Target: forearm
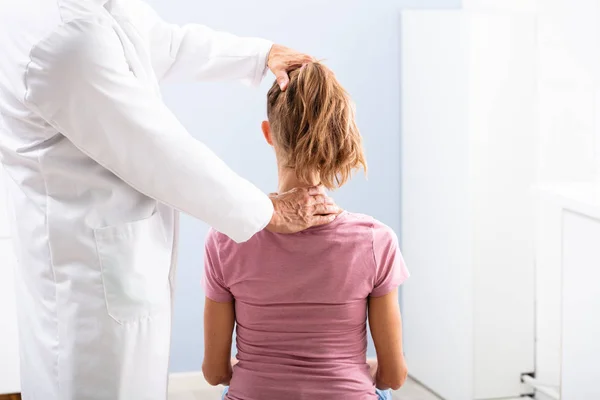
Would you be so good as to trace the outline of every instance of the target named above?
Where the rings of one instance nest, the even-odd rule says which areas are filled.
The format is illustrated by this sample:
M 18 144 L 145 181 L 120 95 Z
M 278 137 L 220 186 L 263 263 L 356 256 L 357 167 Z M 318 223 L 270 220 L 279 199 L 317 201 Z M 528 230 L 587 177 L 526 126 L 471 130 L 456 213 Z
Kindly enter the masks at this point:
M 402 329 L 400 312 L 397 300 L 397 290 L 395 290 L 382 297 L 373 297 L 369 298 L 369 320 L 371 331 L 377 354 L 377 361 L 376 366 L 371 368 L 373 380 L 378 388 L 384 390 L 391 389 L 396 390 L 400 388 L 404 382 L 407 376 L 407 369 L 402 346 Z
M 408 371 L 403 349 L 403 344 L 402 325 L 400 320 L 398 331 L 396 346 L 397 350 L 397 354 L 395 362 L 389 364 L 387 369 L 380 368 L 378 362 L 374 381 L 378 389 L 383 390 L 389 390 L 387 389 L 398 390 L 403 385 L 408 375 Z
M 231 360 L 232 335 L 234 330 L 235 322 L 235 315 L 234 304 L 232 301 L 224 302 L 217 302 L 206 296 L 205 302 L 204 321 L 204 359 L 202 368 L 206 381 L 210 384 L 215 386 L 220 384 L 224 385 L 228 385 L 231 380 L 233 372 Z M 210 246 L 206 253 L 208 256 L 205 262 L 212 263 L 213 257 L 211 257 Z M 212 275 L 208 273 L 206 280 L 208 280 Z
M 171 51 L 172 65 L 162 78 L 166 81 L 200 81 L 237 80 L 255 86 L 259 85 L 267 70 L 267 58 L 273 43 L 264 39 L 247 37 L 240 37 L 224 32 L 215 31 L 205 26 L 194 24 L 190 24 L 182 27 L 172 26 L 173 31 L 170 47 Z
M 132 7 L 132 22 L 147 40 L 153 67 L 157 77 L 162 82 L 186 82 L 204 80 L 240 80 L 254 84 L 258 84 L 266 71 L 266 59 L 272 43 L 266 40 L 255 38 L 240 37 L 224 32 L 220 32 L 199 24 L 187 24 L 182 26 L 164 21 L 155 11 L 152 7 L 142 0 L 127 0 Z

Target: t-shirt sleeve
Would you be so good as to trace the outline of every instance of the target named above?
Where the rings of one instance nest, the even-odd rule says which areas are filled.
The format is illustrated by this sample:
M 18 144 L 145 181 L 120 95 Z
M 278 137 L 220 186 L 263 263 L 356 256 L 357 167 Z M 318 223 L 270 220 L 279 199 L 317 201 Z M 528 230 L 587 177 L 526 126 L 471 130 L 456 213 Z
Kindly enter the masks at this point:
M 374 287 L 370 295 L 372 297 L 380 297 L 388 294 L 400 286 L 410 275 L 406 267 L 400 251 L 397 237 L 392 229 L 380 223 L 376 222 L 373 227 L 373 249 L 375 264 L 375 278 Z
M 215 231 L 211 229 L 208 234 L 205 245 L 204 272 L 203 284 L 206 297 L 216 302 L 221 302 L 223 303 L 232 301 L 233 297 L 225 283 L 219 255 L 218 235 Z

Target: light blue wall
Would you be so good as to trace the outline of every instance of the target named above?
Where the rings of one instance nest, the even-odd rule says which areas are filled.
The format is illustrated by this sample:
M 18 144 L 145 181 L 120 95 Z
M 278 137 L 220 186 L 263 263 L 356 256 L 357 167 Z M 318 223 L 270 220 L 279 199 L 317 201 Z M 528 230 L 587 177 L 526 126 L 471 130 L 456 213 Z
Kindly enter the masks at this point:
M 325 59 L 357 103 L 357 119 L 364 138 L 369 166 L 368 181 L 361 174 L 334 196 L 338 204 L 348 210 L 370 214 L 399 231 L 400 178 L 399 163 L 400 106 L 399 91 L 399 11 L 404 8 L 459 8 L 461 0 L 307 0 L 292 2 L 269 0 L 254 1 L 240 0 L 198 1 L 186 0 L 150 0 L 152 4 L 166 20 L 177 23 L 198 22 L 241 35 L 265 37 Z M 165 87 L 164 99 L 192 134 L 206 143 L 235 170 L 267 192 L 276 190 L 276 168 L 271 150 L 264 142 L 258 125 L 265 116 L 265 94 L 272 81 L 270 74 L 259 90 L 228 83 L 193 84 Z M 171 370 L 175 372 L 200 370 L 203 351 L 202 313 L 204 296 L 200 286 L 203 264 L 203 244 L 207 226 L 189 217 L 182 216 L 181 241 L 173 333 Z

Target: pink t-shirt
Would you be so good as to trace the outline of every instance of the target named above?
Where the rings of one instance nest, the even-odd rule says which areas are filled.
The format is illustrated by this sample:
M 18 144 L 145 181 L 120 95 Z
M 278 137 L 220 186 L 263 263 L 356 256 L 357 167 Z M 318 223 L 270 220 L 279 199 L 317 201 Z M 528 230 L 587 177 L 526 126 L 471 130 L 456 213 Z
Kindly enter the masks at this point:
M 358 400 L 377 399 L 366 361 L 367 337 L 367 298 L 386 295 L 396 288 L 409 276 L 398 247 L 397 237 L 390 228 L 368 216 L 344 212 L 332 223 L 292 235 L 284 235 L 261 231 L 246 243 L 238 244 L 212 229 L 206 243 L 204 284 L 207 297 L 218 302 L 235 301 L 238 364 L 235 368 L 227 400 L 270 400 L 331 399 Z

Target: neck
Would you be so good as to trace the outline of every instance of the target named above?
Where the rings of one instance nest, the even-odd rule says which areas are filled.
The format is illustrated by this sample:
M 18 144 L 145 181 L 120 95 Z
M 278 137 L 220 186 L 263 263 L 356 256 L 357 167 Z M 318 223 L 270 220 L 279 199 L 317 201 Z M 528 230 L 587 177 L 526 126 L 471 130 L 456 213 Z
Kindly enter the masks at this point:
M 320 184 L 320 180 L 318 175 L 311 178 L 308 182 L 299 180 L 296 175 L 295 170 L 290 168 L 279 168 L 278 174 L 279 180 L 278 189 L 278 193 L 283 193 L 295 188 L 299 188 L 315 186 Z

